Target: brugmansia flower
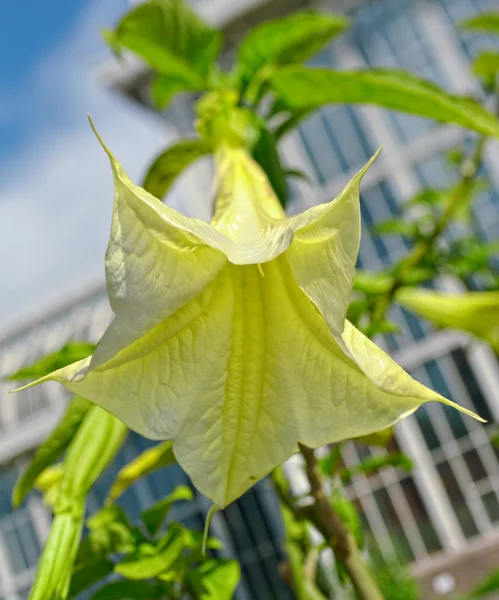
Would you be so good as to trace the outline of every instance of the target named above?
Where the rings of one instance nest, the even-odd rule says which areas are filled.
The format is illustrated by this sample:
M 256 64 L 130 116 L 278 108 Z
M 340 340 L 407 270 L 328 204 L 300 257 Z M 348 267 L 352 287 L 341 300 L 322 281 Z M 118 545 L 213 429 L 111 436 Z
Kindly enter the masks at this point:
M 494 349 L 499 353 L 499 291 L 473 292 L 459 294 L 445 293 L 428 290 L 409 288 L 402 288 L 397 292 L 396 299 L 404 306 L 441 326 L 466 331 L 489 342 Z
M 172 439 L 175 457 L 199 489 L 221 508 L 239 497 L 252 485 L 295 452 L 299 442 L 312 447 L 370 433 L 393 424 L 429 400 L 457 406 L 416 381 L 345 319 L 360 240 L 359 184 L 370 163 L 355 176 L 335 200 L 287 219 L 262 170 L 242 148 L 222 148 L 216 155 L 216 205 L 212 224 L 183 216 L 132 183 L 108 149 L 116 184 L 111 236 L 106 256 L 106 271 L 109 299 L 116 316 L 91 357 L 73 364 L 37 381 L 55 380 L 108 410 L 144 436 L 155 439 Z

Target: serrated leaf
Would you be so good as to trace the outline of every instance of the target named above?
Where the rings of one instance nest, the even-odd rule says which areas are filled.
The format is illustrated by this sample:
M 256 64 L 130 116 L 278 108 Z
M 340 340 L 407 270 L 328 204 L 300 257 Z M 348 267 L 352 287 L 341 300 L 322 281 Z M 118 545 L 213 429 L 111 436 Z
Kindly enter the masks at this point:
M 377 455 L 366 459 L 357 465 L 347 468 L 340 472 L 340 478 L 343 483 L 349 483 L 354 476 L 360 474 L 369 475 L 386 468 L 396 468 L 411 472 L 413 468 L 412 460 L 406 455 L 399 452 L 390 453 L 381 455 Z
M 276 72 L 271 81 L 272 88 L 282 103 L 292 110 L 312 110 L 331 103 L 362 104 L 374 104 L 382 107 L 461 126 L 488 135 L 499 137 L 499 120 L 476 101 L 466 97 L 453 96 L 432 83 L 403 71 L 391 70 L 334 71 L 329 69 L 302 67 L 284 67 Z
M 437 325 L 465 331 L 470 333 L 489 342 L 495 350 L 499 352 L 499 291 L 481 292 L 470 292 L 462 294 L 453 294 L 413 288 L 401 288 L 396 295 L 396 300 L 405 307 L 418 314 L 436 323 Z
M 209 154 L 211 150 L 206 143 L 199 139 L 193 139 L 191 140 L 183 140 L 170 147 L 158 155 L 154 160 L 149 167 L 143 183 L 144 189 L 160 199 L 165 196 L 179 175 L 189 166 L 199 159 Z
M 167 441 L 147 449 L 120 470 L 112 484 L 105 502 L 110 503 L 115 501 L 120 496 L 132 485 L 139 479 L 148 475 L 158 470 L 168 467 L 176 462 L 172 449 L 172 441 Z
M 462 22 L 460 26 L 463 29 L 473 31 L 489 33 L 495 34 L 499 34 L 499 12 L 493 11 L 483 12 L 476 16 Z
M 237 59 L 243 70 L 243 81 L 247 82 L 260 69 L 269 63 L 276 65 L 287 65 L 305 62 L 330 42 L 333 37 L 344 30 L 348 26 L 348 21 L 345 17 L 338 15 L 322 14 L 311 11 L 303 11 L 265 22 L 252 29 L 243 40 L 238 50 Z
M 266 174 L 273 189 L 282 206 L 285 207 L 287 202 L 288 192 L 284 171 L 282 167 L 277 146 L 277 142 L 273 134 L 262 124 L 259 131 L 259 137 L 252 151 L 253 157 L 262 168 Z
M 201 600 L 232 600 L 234 594 L 240 578 L 240 568 L 238 563 L 234 560 L 222 559 L 213 559 L 205 562 L 195 569 L 189 570 L 186 574 L 185 582 L 188 588 L 194 591 L 195 597 Z
M 170 509 L 175 502 L 192 500 L 194 496 L 192 489 L 186 486 L 178 486 L 171 494 L 157 502 L 143 512 L 141 514 L 141 518 L 150 534 L 154 535 L 158 532 L 167 516 Z
M 221 42 L 220 34 L 205 23 L 181 0 L 150 0 L 134 8 L 122 18 L 115 30 L 113 47 L 119 45 L 135 53 L 159 73 L 179 78 L 194 85 L 202 86 L 217 57 Z
M 59 459 L 68 446 L 78 430 L 83 420 L 93 405 L 81 397 L 75 396 L 70 402 L 63 416 L 55 428 L 43 443 L 38 447 L 32 460 L 27 468 L 18 479 L 14 487 L 12 494 L 12 501 L 14 508 L 19 506 L 33 487 L 34 483 L 43 471 Z
M 59 369 L 75 361 L 83 359 L 91 355 L 96 346 L 87 342 L 76 341 L 74 342 L 69 342 L 57 351 L 48 355 L 44 356 L 28 366 L 22 368 L 6 377 L 6 381 L 20 381 L 45 376 L 55 369 Z
M 161 550 L 145 555 L 140 550 L 127 556 L 118 563 L 115 567 L 115 572 L 129 579 L 136 580 L 148 579 L 156 576 L 163 572 L 168 570 L 181 554 L 185 546 L 183 533 L 182 529 L 172 528 L 166 535 L 161 544 Z
M 156 600 L 162 597 L 162 589 L 156 584 L 145 581 L 130 581 L 117 581 L 108 583 L 99 589 L 91 598 L 91 600 L 128 600 L 132 599 L 151 600 Z

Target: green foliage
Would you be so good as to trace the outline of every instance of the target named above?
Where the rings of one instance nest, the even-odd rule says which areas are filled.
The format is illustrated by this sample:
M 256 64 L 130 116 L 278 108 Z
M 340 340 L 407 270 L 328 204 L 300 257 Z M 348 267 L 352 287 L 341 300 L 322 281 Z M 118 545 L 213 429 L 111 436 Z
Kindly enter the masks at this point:
M 383 469 L 391 467 L 401 469 L 411 473 L 413 466 L 412 460 L 405 454 L 398 452 L 377 455 L 367 458 L 357 465 L 346 468 L 339 472 L 339 477 L 343 483 L 349 483 L 355 475 L 371 475 Z
M 331 495 L 330 500 L 332 507 L 347 528 L 354 536 L 357 546 L 362 549 L 364 542 L 364 537 L 361 519 L 354 505 L 344 494 L 339 488 L 336 488 Z
M 371 568 L 373 575 L 381 591 L 384 600 L 421 600 L 421 591 L 418 583 L 412 575 L 409 568 L 397 562 L 383 563 L 373 565 Z
M 185 501 L 191 500 L 195 497 L 192 491 L 188 486 L 180 486 L 175 489 L 173 493 L 159 501 L 142 513 L 141 517 L 147 530 L 150 534 L 154 535 L 159 531 L 171 508 L 174 503 L 182 500 Z
M 30 464 L 17 481 L 14 487 L 12 497 L 12 502 L 15 509 L 22 503 L 26 496 L 31 490 L 38 476 L 49 466 L 59 459 L 67 448 L 78 430 L 87 414 L 91 408 L 91 403 L 81 397 L 75 396 L 71 401 L 65 413 L 55 428 L 42 444 L 38 448 Z
M 118 48 L 126 48 L 139 56 L 158 73 L 153 89 L 153 97 L 160 107 L 164 107 L 176 92 L 206 89 L 210 84 L 209 79 L 221 45 L 221 36 L 200 19 L 187 5 L 183 0 L 150 0 L 134 8 L 122 18 L 113 32 L 106 31 L 105 38 L 115 53 Z
M 173 454 L 171 441 L 167 441 L 147 449 L 126 465 L 119 471 L 108 493 L 106 501 L 108 503 L 114 502 L 120 496 L 132 485 L 139 479 L 148 475 L 156 471 L 167 467 L 176 462 Z
M 306 61 L 328 44 L 333 37 L 344 30 L 349 25 L 346 18 L 336 15 L 330 15 L 322 14 L 311 11 L 304 11 L 291 14 L 287 16 L 265 22 L 257 26 L 248 33 L 242 42 L 238 50 L 237 58 L 243 84 L 247 84 L 259 70 L 270 65 L 277 66 L 301 63 Z
M 466 600 L 477 600 L 482 599 L 489 598 L 491 594 L 499 591 L 499 569 L 495 569 L 489 574 L 466 596 Z
M 488 135 L 499 137 L 499 123 L 496 118 L 477 102 L 469 98 L 454 96 L 433 84 L 408 73 L 396 70 L 375 70 L 340 72 L 322 68 L 298 67 L 285 67 L 276 72 L 271 80 L 271 86 L 282 105 L 291 110 L 312 110 L 331 103 L 372 104 L 448 123 L 452 123 Z
M 41 358 L 32 364 L 21 369 L 7 376 L 5 380 L 12 381 L 20 381 L 42 377 L 73 362 L 77 361 L 90 356 L 95 349 L 95 345 L 86 342 L 78 341 L 73 342 L 69 342 L 57 351 Z
M 194 593 L 199 600 L 231 600 L 233 596 L 240 578 L 240 568 L 238 563 L 234 560 L 220 559 L 218 560 L 208 560 L 197 567 L 189 571 L 186 576 L 186 585 L 187 589 Z
M 103 586 L 92 596 L 91 600 L 128 600 L 131 598 L 139 598 L 142 600 L 157 600 L 165 597 L 162 593 L 163 591 L 160 585 L 146 581 L 134 581 L 127 580 L 123 581 L 114 581 Z
M 155 158 L 149 167 L 142 186 L 149 192 L 161 200 L 168 192 L 178 176 L 188 167 L 199 159 L 207 155 L 212 151 L 206 143 L 199 139 L 184 139 L 163 151 Z
M 479 15 L 466 20 L 461 23 L 461 28 L 470 31 L 490 33 L 495 34 L 499 34 L 499 12 L 491 11 L 489 12 L 483 12 Z
M 239 568 L 236 562 L 206 557 L 201 553 L 203 533 L 190 530 L 179 523 L 169 522 L 165 532 L 158 538 L 158 532 L 170 508 L 175 502 L 192 499 L 192 490 L 182 486 L 175 489 L 171 494 L 142 513 L 140 525 L 132 525 L 123 509 L 115 505 L 105 507 L 87 519 L 86 523 L 88 534 L 79 547 L 74 566 L 70 597 L 75 596 L 112 572 L 122 579 L 102 586 L 93 597 L 100 598 L 129 598 L 132 592 L 146 595 L 138 597 L 163 599 L 184 598 L 186 592 L 197 600 L 201 598 L 218 600 L 218 596 L 213 595 L 218 589 L 225 595 L 219 597 L 230 599 L 239 580 Z M 210 537 L 207 547 L 219 549 L 222 544 Z
M 259 129 L 259 136 L 257 141 L 253 148 L 252 154 L 254 159 L 259 163 L 267 175 L 276 195 L 283 206 L 286 206 L 288 191 L 284 172 L 281 164 L 277 146 L 277 141 L 274 135 L 262 124 Z
M 477 54 L 472 63 L 472 69 L 475 74 L 482 79 L 486 88 L 493 90 L 499 71 L 499 53 L 492 51 L 484 51 Z

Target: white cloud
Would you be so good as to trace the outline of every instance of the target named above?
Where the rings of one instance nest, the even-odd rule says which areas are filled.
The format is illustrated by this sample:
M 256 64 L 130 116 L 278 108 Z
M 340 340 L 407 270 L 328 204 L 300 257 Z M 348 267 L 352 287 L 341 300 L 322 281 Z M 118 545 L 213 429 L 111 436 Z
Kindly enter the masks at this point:
M 123 0 L 103 3 L 98 0 L 93 0 L 80 23 L 57 48 L 41 61 L 35 79 L 29 87 L 37 93 L 37 104 L 52 114 L 45 121 L 41 114 L 38 128 L 30 135 L 29 145 L 2 170 L 0 184 L 0 328 L 11 328 L 30 307 L 37 307 L 58 290 L 63 297 L 65 291 L 92 274 L 103 278 L 103 258 L 109 230 L 112 199 L 112 179 L 108 161 L 88 126 L 86 114 L 91 113 L 102 136 L 133 178 L 137 177 L 164 141 L 167 131 L 158 119 L 114 93 L 97 87 L 95 74 L 99 27 L 114 20 L 127 5 Z

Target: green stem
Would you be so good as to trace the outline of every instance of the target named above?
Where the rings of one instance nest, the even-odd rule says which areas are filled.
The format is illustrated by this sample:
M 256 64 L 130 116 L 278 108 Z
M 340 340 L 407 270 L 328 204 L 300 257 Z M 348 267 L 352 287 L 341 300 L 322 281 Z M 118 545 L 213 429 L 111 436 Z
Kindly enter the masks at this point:
M 383 597 L 361 555 L 353 536 L 333 509 L 329 502 L 325 491 L 323 478 L 313 450 L 300 444 L 300 451 L 305 460 L 306 474 L 311 488 L 310 492 L 314 500 L 313 504 L 304 508 L 303 512 L 307 517 L 321 533 L 328 544 L 334 552 L 336 560 L 340 562 L 349 576 L 360 600 L 383 600 Z

